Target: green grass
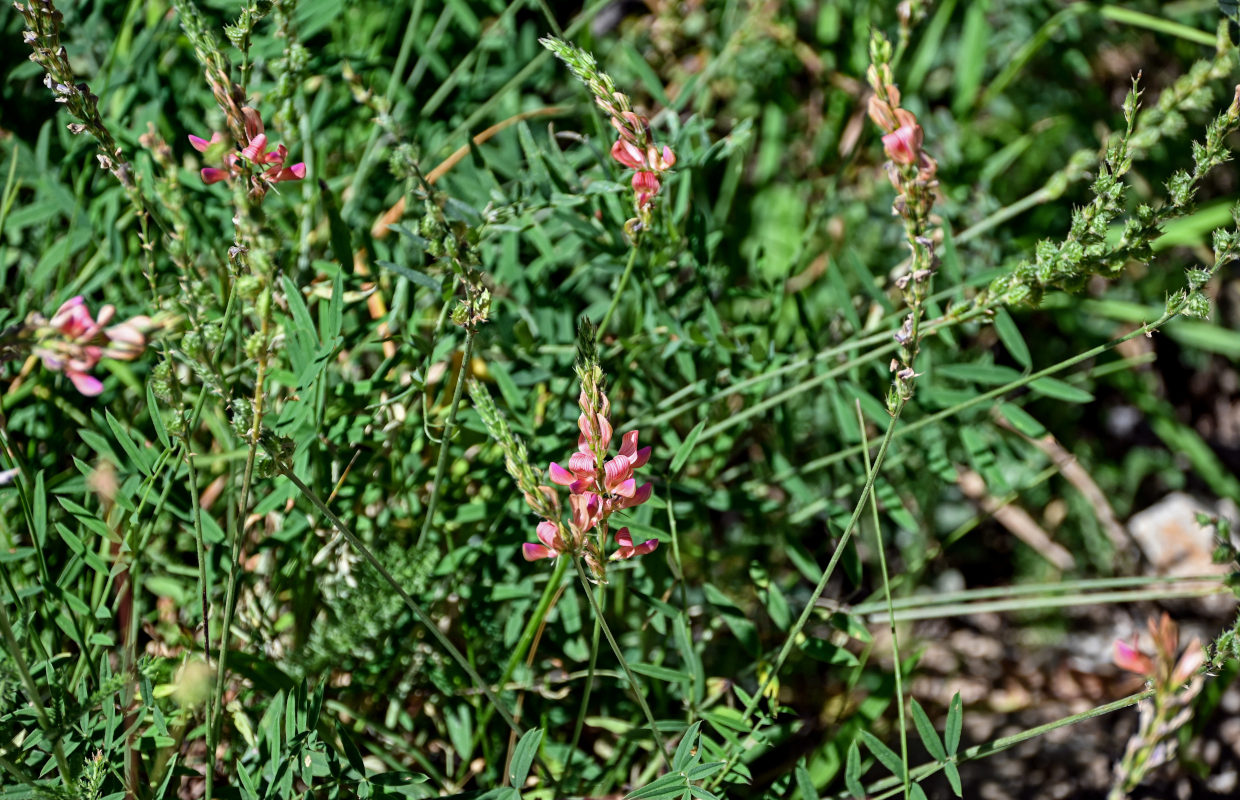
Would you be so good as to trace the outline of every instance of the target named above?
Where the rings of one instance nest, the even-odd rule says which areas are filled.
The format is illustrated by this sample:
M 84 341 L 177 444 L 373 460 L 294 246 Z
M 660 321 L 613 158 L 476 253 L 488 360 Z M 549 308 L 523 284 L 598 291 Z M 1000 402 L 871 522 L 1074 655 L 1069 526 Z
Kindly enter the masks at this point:
M 927 12 L 903 25 L 886 2 L 653 4 L 292 0 L 251 5 L 213 2 L 62 4 L 66 67 L 95 94 L 55 104 L 15 11 L 0 14 L 0 175 L 0 788 L 0 797 L 562 797 L 919 797 L 957 790 L 961 766 L 1063 725 L 1135 705 L 1137 694 L 992 743 L 961 741 L 961 719 L 991 709 L 915 693 L 926 620 L 990 611 L 1012 627 L 1070 635 L 1084 606 L 1143 617 L 1160 601 L 1228 590 L 1224 579 L 1155 581 L 1134 552 L 1118 552 L 1107 527 L 1179 489 L 1208 502 L 1240 501 L 1235 443 L 1226 437 L 1236 357 L 1234 184 L 1225 165 L 1239 120 L 1228 116 L 1240 63 L 1215 4 L 912 3 Z M 634 429 L 653 452 L 635 476 L 654 496 L 589 532 L 604 538 L 553 563 L 520 558 L 540 519 L 558 514 L 534 488 L 578 447 L 581 377 L 603 379 L 616 439 Z M 592 94 L 539 40 L 551 34 L 587 51 L 676 157 L 648 211 L 635 210 L 630 170 L 608 154 L 618 133 Z M 917 116 L 937 182 L 930 216 L 894 216 L 882 132 L 866 115 L 871 58 L 889 58 L 902 107 Z M 145 353 L 91 364 L 103 391 L 89 398 L 42 358 L 57 308 L 78 294 L 92 313 L 152 317 Z M 226 167 L 222 152 L 194 150 L 186 136 L 244 138 L 240 106 L 255 107 L 304 180 L 202 183 L 200 167 Z M 1072 565 L 1016 539 L 995 506 L 1025 510 Z M 1237 654 L 1227 621 L 1203 616 L 1221 692 Z M 1104 513 L 1038 441 L 1048 436 L 1069 453 L 1112 508 Z M 621 525 L 657 550 L 600 568 Z M 99 168 L 99 137 L 122 152 L 113 171 Z M 1091 654 L 1104 683 L 1119 675 L 1104 652 Z M 559 487 L 560 534 L 570 531 L 568 488 Z M 964 473 L 981 476 L 984 500 L 961 491 Z M 927 268 L 934 276 L 899 289 L 899 276 Z M 893 338 L 913 308 L 912 344 Z M 1136 414 L 1126 433 L 1107 421 Z

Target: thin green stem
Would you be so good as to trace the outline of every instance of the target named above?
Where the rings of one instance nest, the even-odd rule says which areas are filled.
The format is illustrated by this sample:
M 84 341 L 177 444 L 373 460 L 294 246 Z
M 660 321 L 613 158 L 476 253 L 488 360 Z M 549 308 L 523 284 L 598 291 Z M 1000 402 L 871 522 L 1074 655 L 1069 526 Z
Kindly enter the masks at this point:
M 898 718 L 904 779 L 903 786 L 905 798 L 909 798 L 912 784 L 908 777 L 909 768 L 908 759 L 907 724 L 904 707 L 905 703 L 902 686 L 902 662 L 900 657 L 895 612 L 893 606 L 888 572 L 876 498 L 871 491 L 868 503 L 871 508 L 875 539 L 875 545 L 879 560 L 883 591 L 887 606 L 892 648 L 895 686 L 898 706 Z M 868 445 L 864 416 L 858 399 L 855 406 L 863 445 Z M 863 450 L 865 458 L 865 469 L 868 476 L 872 471 L 868 447 Z
M 264 387 L 268 361 L 265 351 L 267 345 L 270 319 L 270 310 L 260 320 L 260 335 L 264 344 L 264 354 L 258 361 L 253 399 L 253 416 L 240 496 L 234 524 L 230 526 L 231 538 L 223 620 L 221 626 L 216 675 L 210 717 L 213 723 L 207 730 L 207 752 L 210 763 L 205 778 L 207 791 L 205 796 L 210 797 L 222 716 L 222 701 L 227 673 L 227 660 L 231 627 L 236 607 L 242 543 L 245 533 L 247 513 L 256 457 L 260 444 L 264 406 Z M 270 293 L 270 286 L 263 290 Z
M 552 796 L 560 796 L 561 788 L 564 779 L 570 772 L 573 758 L 580 740 L 596 673 L 597 659 L 602 625 L 600 616 L 596 614 L 593 628 L 586 679 L 570 743 L 565 760 L 564 770 L 558 778 Z M 566 563 L 568 559 L 560 559 Z M 600 593 L 603 587 L 599 587 Z
M 289 466 L 280 461 L 277 454 L 273 452 L 272 457 L 276 460 L 277 468 L 334 526 L 357 552 L 361 554 L 401 598 L 414 616 L 427 629 L 440 645 L 458 664 L 494 707 L 509 727 L 519 736 L 524 732 L 488 684 L 484 681 L 464 655 L 455 647 L 430 616 L 418 604 L 382 564 L 372 552 L 330 508 L 318 497 L 316 493 L 294 474 Z
M 630 249 L 629 258 L 609 307 L 597 329 L 600 335 L 604 334 L 617 307 L 635 265 L 640 243 L 640 233 Z
M 603 616 L 603 610 L 591 589 L 591 585 L 578 556 L 572 556 L 584 594 L 588 597 L 592 609 L 613 652 L 626 675 L 631 691 L 645 715 L 661 757 L 670 771 L 671 767 L 666 745 L 643 693 L 641 685 L 630 668 L 621 650 Z
M 965 749 L 954 758 L 957 763 L 983 758 L 997 753 L 1060 728 L 1132 706 L 1154 695 L 1154 690 L 1150 689 L 1101 706 L 982 744 Z M 871 800 L 884 800 L 900 792 L 899 779 L 893 775 L 867 786 L 867 797 Z M 934 761 L 919 766 L 910 770 L 910 779 L 917 781 L 922 781 L 944 768 L 944 762 Z M 845 792 L 835 796 L 835 800 L 843 800 L 851 796 Z
M 437 464 L 425 517 L 416 544 L 419 548 L 424 543 L 432 524 L 447 467 L 449 449 L 455 426 L 455 420 L 462 396 L 465 383 L 465 374 L 469 367 L 472 355 L 476 330 L 472 326 L 465 329 L 465 340 L 462 358 L 457 374 L 453 396 L 447 417 L 445 421 Z M 453 549 L 450 535 L 446 530 L 444 534 L 446 545 L 445 553 Z
M 1210 595 L 1228 593 L 1228 589 L 1221 582 L 1211 587 L 1202 588 L 1123 591 L 1074 594 L 1055 597 L 1031 597 L 955 604 L 949 603 L 919 609 L 915 608 L 895 612 L 896 621 L 904 621 L 952 617 L 968 614 L 993 613 L 1028 610 L 1038 610 L 1067 607 L 1076 607 L 1087 604 L 1131 603 L 1205 597 Z
M 1039 604 L 1052 596 L 1068 592 L 1076 592 L 1073 596 L 1078 603 L 1092 591 L 1106 589 L 1121 589 L 1163 584 L 1199 583 L 1203 582 L 1218 583 L 1220 575 L 1196 575 L 1192 576 L 1143 576 L 1091 579 L 1050 583 L 1036 583 L 1005 587 L 984 587 L 930 595 L 919 595 L 893 599 L 890 604 L 897 610 L 914 609 L 997 598 L 1037 595 Z M 864 615 L 881 612 L 887 610 L 887 603 L 881 600 L 839 607 L 848 614 Z
M 930 415 L 902 427 L 894 434 L 895 438 L 902 438 L 943 419 L 951 417 L 971 407 L 989 402 L 1043 377 L 1049 376 L 1101 354 L 1127 341 L 1154 331 L 1177 315 L 1167 312 L 1155 321 L 1142 326 L 1131 332 L 1065 360 Z M 802 476 L 856 455 L 862 451 L 864 445 L 855 445 L 837 451 L 831 455 L 804 463 L 796 468 L 796 475 Z M 771 479 L 775 482 L 791 477 L 793 472 L 787 471 Z
M 37 719 L 45 735 L 52 744 L 53 753 L 62 782 L 67 787 L 73 786 L 72 774 L 61 745 L 59 735 L 55 730 L 44 706 L 36 684 L 26 662 L 19 643 L 14 635 L 5 603 L 0 601 L 0 632 L 16 667 L 29 699 L 34 707 Z
M 767 674 L 742 711 L 737 727 L 743 727 L 757 708 L 770 684 L 774 681 L 817 605 L 818 601 L 825 589 L 863 512 L 885 458 L 901 413 L 906 405 L 906 401 L 899 401 L 883 436 L 871 470 L 867 471 L 866 483 L 842 535 L 833 552 L 828 564 L 813 591 L 802 612 L 790 630 Z M 752 731 L 739 746 L 734 747 L 710 785 L 714 787 L 719 785 L 739 758 L 746 742 L 753 738 Z
M 191 499 L 191 509 L 198 563 L 198 586 L 200 599 L 203 630 L 204 661 L 209 665 L 211 657 L 211 643 L 209 619 L 209 589 L 206 562 L 205 536 L 202 521 L 202 510 L 200 504 L 197 471 L 193 461 L 189 456 L 188 432 L 184 441 Z M 208 680 L 207 685 L 208 692 L 205 702 L 207 730 L 211 730 L 213 726 L 211 685 Z

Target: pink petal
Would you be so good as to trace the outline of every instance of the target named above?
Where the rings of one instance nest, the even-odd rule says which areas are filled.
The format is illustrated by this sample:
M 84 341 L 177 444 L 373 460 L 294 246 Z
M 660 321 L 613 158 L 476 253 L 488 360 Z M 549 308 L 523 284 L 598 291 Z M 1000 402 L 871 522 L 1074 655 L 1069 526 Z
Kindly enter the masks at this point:
M 637 451 L 637 444 L 639 432 L 635 430 L 624 434 L 621 439 L 621 444 L 618 451 L 620 455 L 632 457 Z
M 227 180 L 229 174 L 223 170 L 209 167 L 205 167 L 200 170 L 201 177 L 204 183 L 208 185 Z
M 635 555 L 639 556 L 647 554 L 654 551 L 658 545 L 658 539 L 650 539 L 635 547 L 634 550 Z
M 189 135 L 188 138 L 194 149 L 200 152 L 205 152 L 209 149 L 211 145 L 220 141 L 221 137 L 219 133 L 213 133 L 211 140 L 206 140 L 194 135 Z
M 631 508 L 646 502 L 651 497 L 653 488 L 651 483 L 646 483 L 635 491 L 631 496 L 621 496 L 617 501 L 615 505 L 616 509 Z
M 260 113 L 255 109 L 248 106 L 243 106 L 242 111 L 246 136 L 251 140 L 264 133 L 264 127 Z
M 103 388 L 101 381 L 94 377 L 84 373 L 70 370 L 66 370 L 66 374 L 80 393 L 86 396 L 96 396 L 102 392 Z
M 266 163 L 265 152 L 267 138 L 264 133 L 260 133 L 251 139 L 247 146 L 241 151 L 241 155 L 247 159 L 257 164 L 262 164 Z
M 596 460 L 592 454 L 580 452 L 576 452 L 570 457 L 569 464 L 569 468 L 573 474 L 581 478 L 591 478 L 595 475 L 596 465 Z
M 610 494 L 629 499 L 634 497 L 636 490 L 636 483 L 634 478 L 629 478 L 614 485 L 609 484 L 608 489 Z M 625 504 L 625 508 L 630 504 Z
M 630 496 L 636 486 L 629 460 L 623 456 L 619 456 L 606 462 L 604 466 L 605 474 L 605 485 L 609 493 L 623 493 L 619 487 L 628 486 L 629 494 L 624 496 Z
M 664 170 L 669 169 L 675 165 L 676 161 L 676 157 L 673 151 L 668 146 L 664 146 L 662 150 L 660 168 Z
M 554 557 L 555 554 L 542 545 L 530 543 L 524 543 L 522 546 L 522 554 L 526 561 L 531 561 Z
M 616 141 L 611 150 L 611 154 L 613 158 L 624 166 L 633 169 L 641 169 L 644 165 L 643 155 L 640 149 L 630 142 L 623 138 Z
M 1134 646 L 1117 639 L 1114 644 L 1114 663 L 1122 669 L 1142 675 L 1149 676 L 1154 672 L 1154 666 L 1151 660 Z
M 554 522 L 544 520 L 537 525 L 536 534 L 538 539 L 548 548 L 552 550 L 558 550 L 557 544 L 558 532 L 557 526 Z
M 895 131 L 882 137 L 885 153 L 896 163 L 906 165 L 914 164 L 918 158 L 922 143 L 922 132 L 920 126 L 912 124 L 902 126 Z
M 648 462 L 652 448 L 648 446 L 638 450 L 629 460 L 631 466 L 635 469 L 642 467 Z
M 659 192 L 661 185 L 655 173 L 643 170 L 634 173 L 631 183 L 634 190 L 640 193 L 647 193 L 651 195 L 655 195 Z
M 565 469 L 555 462 L 551 462 L 549 466 L 549 476 L 552 482 L 564 486 L 570 485 L 577 479 L 573 472 Z

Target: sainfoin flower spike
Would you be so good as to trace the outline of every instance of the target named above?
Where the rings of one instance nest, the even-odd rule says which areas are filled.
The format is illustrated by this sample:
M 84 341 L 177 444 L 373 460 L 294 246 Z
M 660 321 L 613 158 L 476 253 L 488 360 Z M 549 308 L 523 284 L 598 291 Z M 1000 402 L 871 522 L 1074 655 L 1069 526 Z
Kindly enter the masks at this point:
M 582 387 L 579 397 L 578 437 L 577 448 L 564 465 L 554 462 L 549 465 L 548 476 L 553 484 L 568 488 L 571 514 L 566 524 L 548 518 L 540 522 L 536 531 L 538 542 L 523 544 L 522 554 L 528 560 L 556 557 L 566 553 L 584 558 L 598 580 L 603 580 L 606 558 L 604 553 L 609 535 L 609 519 L 614 513 L 646 502 L 652 496 L 652 485 L 648 482 L 639 486 L 635 472 L 649 462 L 651 447 L 639 447 L 639 431 L 629 431 L 621 436 L 617 453 L 609 455 L 614 433 L 609 419 L 610 403 L 602 389 L 602 371 L 588 359 L 585 365 L 577 365 Z M 622 560 L 654 552 L 658 545 L 657 538 L 634 543 L 628 527 L 615 531 L 616 549 L 609 559 Z M 595 538 L 587 535 L 594 530 L 600 531 Z
M 306 166 L 302 161 L 285 167 L 289 150 L 281 143 L 268 150 L 268 142 L 261 116 L 257 110 L 247 106 L 242 109 L 245 122 L 246 144 L 240 151 L 227 153 L 223 160 L 224 168 L 204 167 L 200 172 L 204 183 L 211 184 L 241 175 L 246 164 L 253 170 L 251 192 L 260 197 L 266 192 L 268 186 L 279 182 L 303 179 L 306 174 Z M 224 141 L 222 135 L 216 131 L 209 140 L 193 135 L 188 137 L 191 144 L 198 152 L 206 153 L 214 146 Z

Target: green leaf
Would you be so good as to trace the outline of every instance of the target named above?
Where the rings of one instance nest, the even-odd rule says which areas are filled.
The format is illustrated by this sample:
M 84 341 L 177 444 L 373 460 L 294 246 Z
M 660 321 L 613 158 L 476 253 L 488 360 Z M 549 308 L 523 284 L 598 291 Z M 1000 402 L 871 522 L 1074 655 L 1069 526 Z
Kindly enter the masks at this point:
M 670 465 L 669 469 L 670 475 L 675 475 L 687 461 L 701 433 L 705 427 L 707 420 L 703 419 L 689 433 L 678 449 Z
M 967 5 L 963 27 L 958 45 L 954 51 L 958 56 L 955 60 L 955 95 L 952 105 L 953 114 L 958 118 L 964 118 L 975 101 L 984 73 L 990 29 L 986 16 L 990 3 L 986 0 L 976 0 Z
M 915 725 L 924 745 L 931 756 L 938 761 L 945 761 L 946 755 L 943 744 L 927 714 L 914 698 L 911 702 L 911 710 Z
M 928 800 L 926 795 L 920 784 L 916 783 L 913 783 L 910 788 L 910 798 L 913 800 Z
M 947 761 L 944 765 L 944 773 L 953 791 L 957 797 L 963 797 L 961 778 L 955 761 Z
M 698 744 L 701 722 L 699 721 L 690 726 L 686 731 L 678 745 L 672 760 L 672 770 L 679 772 L 683 772 L 700 760 Z
M 804 652 L 817 660 L 833 665 L 856 666 L 860 663 L 855 655 L 846 649 L 833 644 L 824 640 L 810 637 L 802 643 L 801 648 Z
M 858 800 L 864 800 L 866 793 L 864 788 L 860 781 L 862 771 L 859 746 L 858 742 L 855 738 L 850 744 L 847 752 L 844 778 L 846 787 L 849 793 Z
M 1021 373 L 1013 368 L 999 365 L 978 363 L 960 363 L 935 366 L 934 373 L 935 377 L 946 377 L 961 381 L 991 385 L 1002 385 L 1021 379 Z
M 1032 364 L 1031 354 L 1016 324 L 1006 309 L 1000 307 L 995 313 L 993 320 L 997 334 L 1011 356 L 1025 369 L 1031 368 Z
M 634 662 L 629 665 L 634 672 L 648 676 L 664 682 L 675 683 L 691 680 L 688 674 L 658 665 L 641 662 Z
M 1009 402 L 1003 402 L 998 405 L 998 411 L 1016 430 L 1028 436 L 1036 438 L 1045 435 L 1046 429 L 1041 423 L 1021 407 Z
M 523 735 L 514 749 L 509 769 L 509 776 L 512 786 L 517 787 L 524 785 L 531 766 L 538 752 L 543 736 L 543 731 L 540 727 L 528 731 Z
M 945 729 L 945 744 L 947 753 L 950 757 L 955 755 L 959 744 L 962 726 L 962 701 L 958 691 L 949 704 Z
M 319 179 L 320 197 L 329 222 L 329 243 L 333 255 L 343 269 L 351 269 L 353 264 L 352 247 L 349 228 L 343 220 L 334 197 L 324 180 Z
M 894 775 L 902 781 L 905 780 L 904 766 L 900 757 L 869 731 L 861 730 L 860 737 L 866 746 L 883 765 Z
M 437 292 L 441 291 L 442 287 L 440 282 L 423 273 L 393 262 L 379 259 L 375 263 L 416 284 Z
M 153 385 L 150 381 L 146 383 L 146 393 L 147 409 L 158 438 L 161 444 L 167 449 L 171 449 L 170 439 L 161 415 L 156 398 L 153 391 Z
M 804 763 L 804 758 L 795 766 L 794 775 L 796 784 L 801 796 L 801 800 L 819 800 L 820 796 Z
M 1070 403 L 1085 403 L 1090 402 L 1094 399 L 1093 395 L 1086 391 L 1056 378 L 1044 377 L 1031 382 L 1030 387 L 1033 391 L 1044 396 Z

